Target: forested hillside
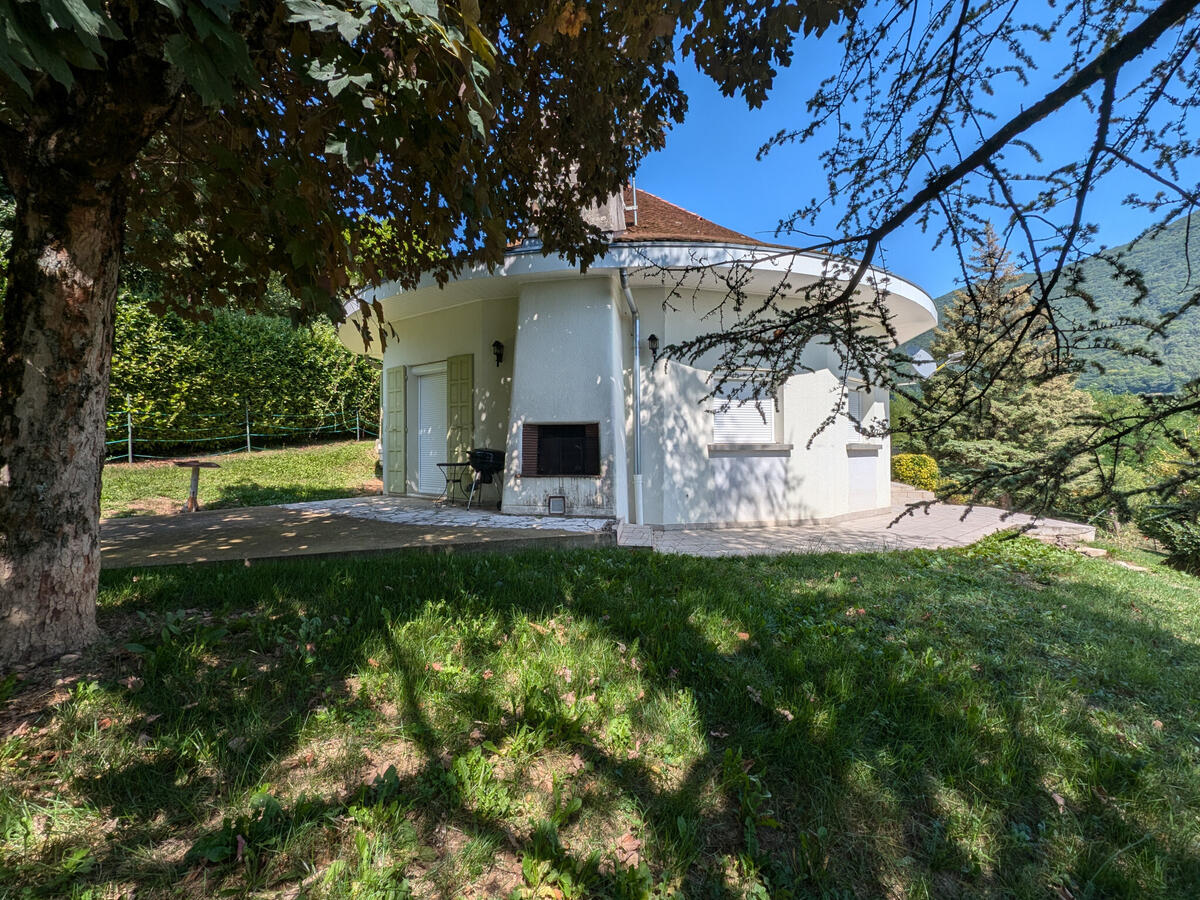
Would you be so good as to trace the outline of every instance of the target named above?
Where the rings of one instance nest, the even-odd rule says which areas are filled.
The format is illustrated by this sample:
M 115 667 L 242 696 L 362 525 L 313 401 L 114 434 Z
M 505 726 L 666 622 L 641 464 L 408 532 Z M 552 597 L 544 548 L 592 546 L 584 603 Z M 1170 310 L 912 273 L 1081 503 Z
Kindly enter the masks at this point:
M 1130 302 L 1135 292 L 1115 278 L 1112 265 L 1096 258 L 1082 263 L 1083 289 L 1092 294 L 1100 306 L 1099 320 L 1109 323 L 1125 315 L 1153 319 L 1181 306 L 1190 294 L 1200 288 L 1200 232 L 1193 231 L 1188 248 L 1187 218 L 1172 223 L 1154 237 L 1144 237 L 1108 252 L 1121 255 L 1124 264 L 1141 272 L 1149 294 L 1137 307 Z M 1166 337 L 1146 343 L 1162 357 L 1161 367 L 1141 358 L 1109 350 L 1090 350 L 1080 355 L 1088 362 L 1078 386 L 1121 393 L 1146 393 L 1169 392 L 1190 379 L 1200 377 L 1200 309 L 1192 309 L 1171 326 Z M 1082 324 L 1093 317 L 1080 298 L 1068 298 L 1059 308 Z M 928 348 L 932 340 L 932 331 L 911 343 L 911 349 Z M 948 306 L 953 292 L 935 298 L 939 313 Z M 1126 331 L 1122 339 L 1129 344 L 1145 330 Z M 1189 254 L 1197 271 L 1189 272 Z

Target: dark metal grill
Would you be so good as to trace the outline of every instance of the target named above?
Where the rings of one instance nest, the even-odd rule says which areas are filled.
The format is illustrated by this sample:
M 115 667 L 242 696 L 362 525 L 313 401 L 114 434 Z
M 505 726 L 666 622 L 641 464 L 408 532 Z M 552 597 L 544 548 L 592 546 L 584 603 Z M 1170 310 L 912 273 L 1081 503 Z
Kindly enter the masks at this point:
M 493 476 L 504 470 L 504 451 L 490 448 L 476 448 L 468 451 L 468 461 L 473 470 L 477 473 L 477 483 L 492 483 Z

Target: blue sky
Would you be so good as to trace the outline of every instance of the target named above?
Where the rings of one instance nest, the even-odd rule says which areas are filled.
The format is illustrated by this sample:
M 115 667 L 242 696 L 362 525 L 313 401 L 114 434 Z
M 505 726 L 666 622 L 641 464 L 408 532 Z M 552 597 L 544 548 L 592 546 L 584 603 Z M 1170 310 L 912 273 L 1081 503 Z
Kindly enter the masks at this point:
M 780 220 L 821 192 L 824 182 L 817 144 L 776 149 L 761 162 L 754 159 L 761 144 L 778 130 L 804 123 L 806 101 L 823 76 L 836 71 L 840 46 L 830 38 L 801 40 L 793 67 L 780 72 L 774 91 L 762 108 L 751 111 L 740 98 L 723 98 L 711 81 L 685 62 L 680 73 L 689 97 L 688 119 L 668 136 L 665 149 L 646 159 L 638 170 L 637 185 L 729 228 L 770 240 Z M 933 297 L 953 289 L 961 278 L 955 253 L 949 246 L 933 250 L 934 236 L 912 226 L 894 235 L 885 245 L 885 266 L 924 288 Z M 1084 219 L 1100 224 L 1099 242 L 1110 246 L 1128 241 L 1153 223 L 1150 215 L 1123 207 L 1120 200 L 1131 189 L 1127 178 L 1094 193 Z M 1078 103 L 1035 137 L 1043 148 L 1061 149 L 1063 134 L 1086 140 L 1096 128 L 1091 113 Z M 1030 95 L 1016 92 L 999 98 L 996 110 L 1010 116 Z M 836 216 L 823 223 L 832 231 Z

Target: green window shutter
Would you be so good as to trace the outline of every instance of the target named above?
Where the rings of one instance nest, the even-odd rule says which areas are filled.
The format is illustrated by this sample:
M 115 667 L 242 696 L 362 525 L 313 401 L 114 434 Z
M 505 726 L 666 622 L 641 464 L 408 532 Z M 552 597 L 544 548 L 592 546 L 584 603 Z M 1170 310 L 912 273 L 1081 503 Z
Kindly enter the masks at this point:
M 473 355 L 468 354 L 448 358 L 447 366 L 447 461 L 466 462 L 469 449 L 473 448 L 474 434 Z
M 384 485 L 386 493 L 397 494 L 406 494 L 406 458 L 407 426 L 405 398 L 406 388 L 406 366 L 398 366 L 387 369 L 385 386 L 386 396 L 386 424 L 384 472 Z

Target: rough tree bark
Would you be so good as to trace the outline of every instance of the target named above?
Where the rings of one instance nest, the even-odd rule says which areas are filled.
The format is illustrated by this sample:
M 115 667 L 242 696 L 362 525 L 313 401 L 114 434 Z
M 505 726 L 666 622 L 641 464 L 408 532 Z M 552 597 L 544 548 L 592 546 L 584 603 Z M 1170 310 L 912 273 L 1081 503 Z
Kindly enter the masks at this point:
M 138 40 L 109 54 L 106 71 L 84 71 L 69 90 L 46 78 L 38 80 L 26 119 L 0 124 L 0 169 L 17 202 L 7 288 L 0 309 L 0 672 L 13 664 L 38 661 L 85 646 L 98 635 L 95 612 L 99 572 L 99 499 L 105 435 L 105 416 L 128 187 L 134 161 L 174 108 L 181 85 L 152 39 L 144 48 Z M 154 20 L 138 21 L 153 36 Z
M 43 658 L 83 646 L 96 637 L 95 604 L 100 564 L 98 519 L 105 418 L 124 217 L 124 186 L 121 174 L 105 179 L 59 177 L 47 185 L 42 174 L 23 173 L 12 164 L 5 168 L 18 205 L 8 282 L 0 327 L 0 666 Z

